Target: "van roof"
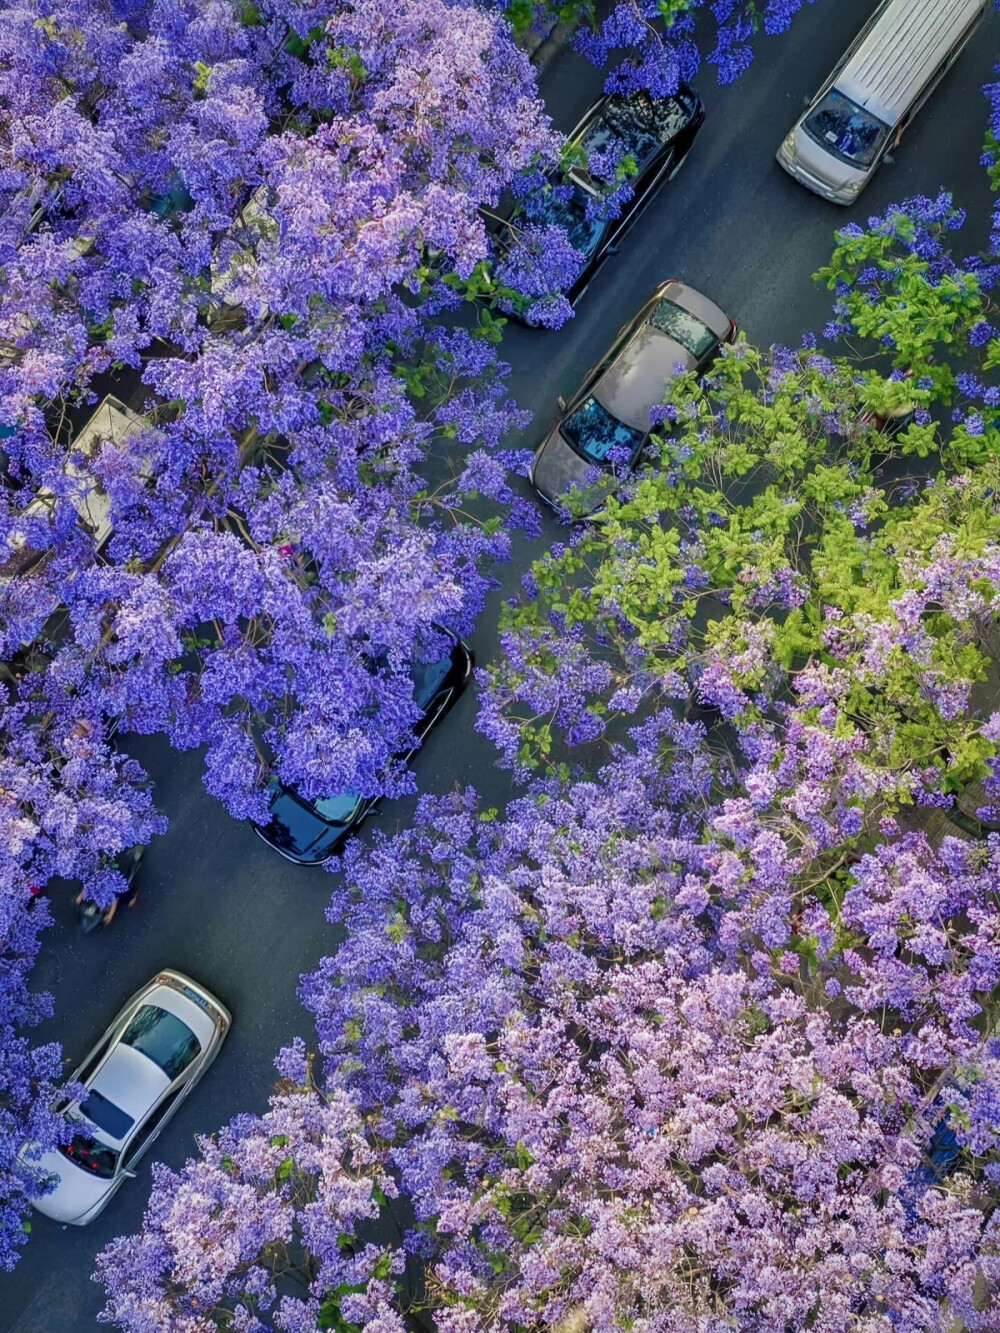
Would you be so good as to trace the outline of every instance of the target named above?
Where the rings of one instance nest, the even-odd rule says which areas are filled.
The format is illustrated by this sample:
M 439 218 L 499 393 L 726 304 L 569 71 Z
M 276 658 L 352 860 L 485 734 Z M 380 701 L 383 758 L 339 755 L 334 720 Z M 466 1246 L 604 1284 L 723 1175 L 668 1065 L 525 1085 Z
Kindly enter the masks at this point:
M 835 87 L 891 127 L 896 124 L 957 40 L 988 7 L 989 0 L 890 0 L 835 82 Z
M 106 395 L 74 441 L 74 451 L 88 455 L 97 451 L 106 440 L 117 444 L 144 424 L 144 419 L 112 395 Z M 69 457 L 63 468 L 64 474 L 80 487 L 69 497 L 80 518 L 93 530 L 95 545 L 99 550 L 111 533 L 111 499 L 87 472 Z M 50 488 L 42 487 L 24 512 L 27 518 L 50 512 L 55 498 Z

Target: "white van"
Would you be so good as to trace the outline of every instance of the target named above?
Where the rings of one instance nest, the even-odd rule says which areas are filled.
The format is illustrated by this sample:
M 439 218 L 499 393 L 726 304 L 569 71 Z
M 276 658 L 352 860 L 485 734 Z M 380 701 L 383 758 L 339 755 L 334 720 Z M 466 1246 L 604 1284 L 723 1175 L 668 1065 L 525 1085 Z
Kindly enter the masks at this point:
M 119 443 L 146 424 L 145 420 L 113 395 L 106 395 L 73 442 L 73 452 L 88 455 L 98 452 L 105 442 Z M 77 484 L 77 489 L 69 498 L 83 526 L 93 534 L 95 549 L 100 553 L 110 537 L 112 530 L 110 518 L 111 499 L 92 477 L 69 458 L 63 469 L 65 475 Z M 50 490 L 42 487 L 24 512 L 26 517 L 34 517 L 50 513 L 56 499 Z
M 83 527 L 92 535 L 96 552 L 100 553 L 111 536 L 111 499 L 94 477 L 79 466 L 72 455 L 96 453 L 107 441 L 119 443 L 147 424 L 146 420 L 112 395 L 106 395 L 73 442 L 73 454 L 68 457 L 63 468 L 64 475 L 75 485 L 68 497 Z M 42 556 L 32 549 L 24 532 L 15 530 L 9 536 L 7 550 L 0 550 L 0 592 L 10 580 L 26 573 Z M 58 502 L 55 494 L 49 487 L 41 487 L 21 513 L 22 520 L 33 520 L 51 517 Z M 139 475 L 149 476 L 144 466 Z
M 965 47 L 991 0 L 883 0 L 777 151 L 777 162 L 798 181 L 829 201 L 845 205 L 855 202 L 887 153 Z

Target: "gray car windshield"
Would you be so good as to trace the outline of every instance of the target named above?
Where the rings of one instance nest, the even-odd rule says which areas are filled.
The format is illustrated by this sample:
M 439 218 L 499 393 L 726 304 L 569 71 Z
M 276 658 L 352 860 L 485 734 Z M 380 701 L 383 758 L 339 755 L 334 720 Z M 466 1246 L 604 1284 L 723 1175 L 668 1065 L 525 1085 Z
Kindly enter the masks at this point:
M 187 1068 L 201 1051 L 201 1045 L 194 1033 L 178 1017 L 155 1005 L 146 1004 L 140 1007 L 126 1028 L 120 1040 L 145 1056 L 158 1066 L 171 1081 Z
M 834 88 L 827 94 L 816 108 L 803 122 L 803 128 L 811 138 L 842 161 L 855 167 L 866 168 L 872 164 L 889 131 L 889 126 Z
M 650 324 L 659 331 L 669 336 L 699 360 L 714 348 L 718 341 L 717 336 L 699 319 L 670 300 L 664 299 L 659 302 L 650 317 Z
M 587 460 L 596 464 L 605 462 L 613 449 L 627 449 L 633 454 L 639 449 L 645 437 L 645 433 L 625 424 L 617 419 L 591 396 L 562 423 L 561 432 L 577 453 Z

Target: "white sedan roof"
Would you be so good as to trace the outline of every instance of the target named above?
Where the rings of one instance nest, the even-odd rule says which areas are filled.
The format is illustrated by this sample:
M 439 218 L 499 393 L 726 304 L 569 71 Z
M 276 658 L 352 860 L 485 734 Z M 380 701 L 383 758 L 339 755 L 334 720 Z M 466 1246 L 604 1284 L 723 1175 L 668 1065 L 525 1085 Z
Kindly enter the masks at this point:
M 156 1103 L 170 1084 L 168 1077 L 150 1058 L 126 1044 L 119 1042 L 89 1087 L 113 1103 L 136 1122 L 141 1121 Z M 122 1142 L 98 1128 L 98 1137 L 113 1145 Z

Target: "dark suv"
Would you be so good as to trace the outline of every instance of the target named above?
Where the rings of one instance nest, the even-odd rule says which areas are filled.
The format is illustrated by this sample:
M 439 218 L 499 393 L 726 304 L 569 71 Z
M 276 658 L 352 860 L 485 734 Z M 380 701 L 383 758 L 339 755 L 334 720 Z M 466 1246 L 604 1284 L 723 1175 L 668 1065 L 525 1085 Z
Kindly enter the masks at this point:
M 259 836 L 285 858 L 299 864 L 321 865 L 337 854 L 346 838 L 358 829 L 379 803 L 380 797 L 365 797 L 349 792 L 309 801 L 275 779 L 272 783 L 270 802 L 271 821 L 265 826 L 253 825 Z M 460 639 L 451 635 L 452 645 L 448 655 L 432 663 L 414 663 L 410 669 L 414 685 L 414 699 L 424 714 L 413 730 L 417 743 L 399 757 L 408 763 L 424 738 L 452 706 L 466 687 L 473 673 L 474 659 L 472 652 Z
M 682 83 L 674 97 L 654 98 L 647 93 L 605 96 L 592 106 L 569 137 L 569 147 L 580 160 L 565 176 L 558 172 L 549 173 L 540 189 L 514 204 L 508 203 L 489 224 L 499 258 L 518 245 L 518 227 L 528 223 L 560 225 L 581 257 L 579 274 L 566 293 L 572 305 L 576 304 L 605 260 L 618 251 L 621 241 L 662 186 L 676 174 L 685 159 L 704 120 L 704 108 L 698 93 Z M 610 150 L 617 156 L 629 155 L 635 165 L 632 197 L 625 202 L 618 217 L 610 217 L 599 205 L 609 186 L 589 173 L 588 161 Z M 520 323 L 531 324 L 517 309 L 510 316 Z

